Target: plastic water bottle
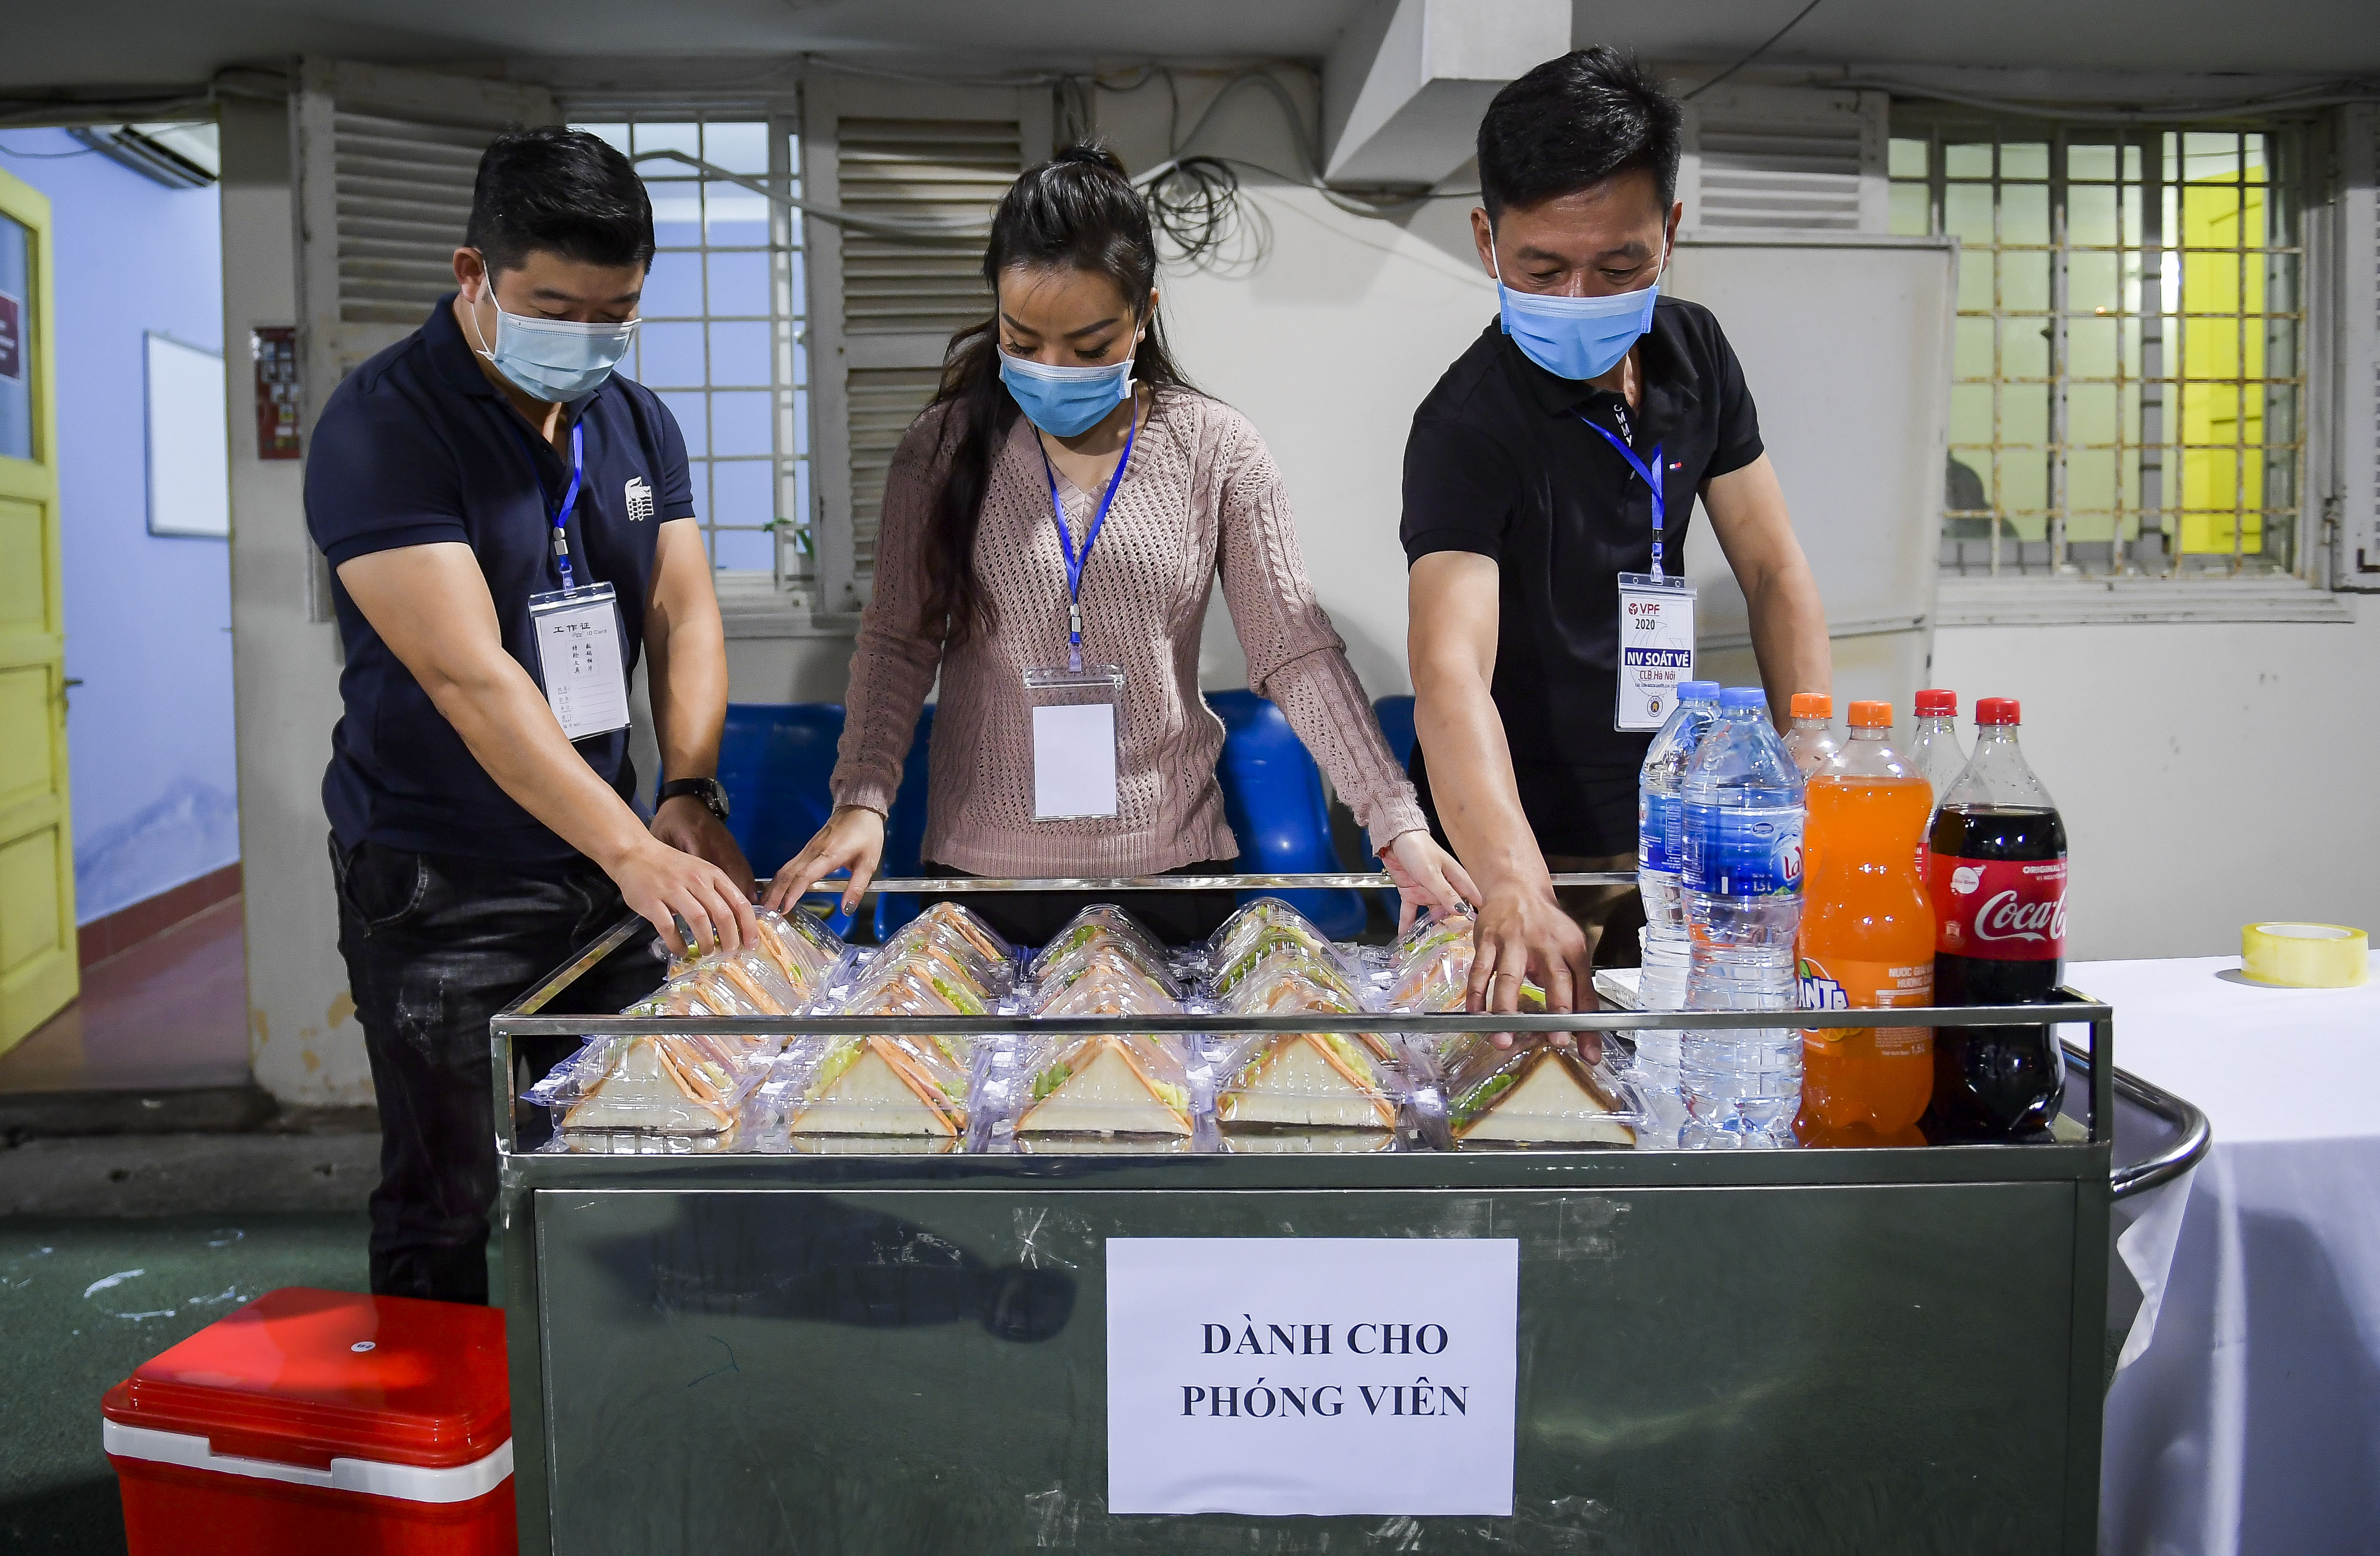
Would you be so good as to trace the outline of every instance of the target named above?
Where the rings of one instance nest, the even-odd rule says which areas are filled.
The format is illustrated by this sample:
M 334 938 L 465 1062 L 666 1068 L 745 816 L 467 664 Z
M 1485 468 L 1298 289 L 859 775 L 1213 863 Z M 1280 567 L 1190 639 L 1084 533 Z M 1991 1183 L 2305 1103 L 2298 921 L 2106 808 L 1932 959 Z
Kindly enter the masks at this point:
M 1652 741 L 1640 773 L 1638 873 L 1646 922 L 1640 933 L 1639 1003 L 1646 1009 L 1675 1010 L 1684 1006 L 1691 940 L 1680 876 L 1682 847 L 1682 792 L 1684 775 L 1699 741 L 1717 719 L 1720 687 L 1714 681 L 1688 681 L 1678 687 L 1678 707 Z M 1688 1117 L 1679 1075 L 1679 1033 L 1649 1030 L 1638 1033 L 1628 1078 L 1645 1123 L 1636 1130 L 1639 1149 L 1676 1149 Z
M 1638 874 L 1646 923 L 1645 938 L 1683 943 L 1689 936 L 1679 875 L 1682 843 L 1681 800 L 1684 776 L 1697 744 L 1717 717 L 1720 687 L 1715 681 L 1689 681 L 1679 685 L 1677 707 L 1653 739 L 1640 772 Z
M 1912 734 L 1905 752 L 1910 764 L 1929 782 L 1933 804 L 1937 810 L 1962 772 L 1969 757 L 1960 741 L 1957 725 L 1958 699 L 1955 691 L 1930 687 L 1915 693 Z M 1930 881 L 1930 841 L 1934 819 L 1930 813 L 1925 833 L 1917 846 L 1920 879 Z M 1805 859 L 1805 875 L 1811 862 Z
M 1800 917 L 1804 788 L 1803 776 L 1768 721 L 1764 693 L 1757 687 L 1732 687 L 1721 693 L 1719 717 L 1699 743 L 1683 785 L 1683 886 L 1693 939 L 1686 1001 L 1688 1009 L 1790 1011 L 1796 1005 L 1794 949 Z M 1681 1043 L 1681 1082 L 1691 1116 L 1680 1143 L 1697 1149 L 1792 1146 L 1791 1122 L 1799 1106 L 1802 1047 L 1798 1027 L 1687 1031 Z

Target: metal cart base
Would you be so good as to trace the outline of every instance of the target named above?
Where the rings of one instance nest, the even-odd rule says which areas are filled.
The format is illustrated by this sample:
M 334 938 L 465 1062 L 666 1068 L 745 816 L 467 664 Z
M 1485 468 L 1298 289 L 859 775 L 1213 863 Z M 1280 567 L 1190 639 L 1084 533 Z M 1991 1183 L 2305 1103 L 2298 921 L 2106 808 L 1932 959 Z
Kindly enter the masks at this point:
M 1107 1551 L 2088 1552 L 2095 1544 L 2112 1153 L 2104 1122 L 2087 1141 L 2032 1147 L 1712 1154 L 1555 1150 L 1332 1156 L 505 1156 L 501 1212 L 513 1361 L 516 1469 L 525 1553 Z M 1109 1236 L 1472 1237 L 1521 1239 L 1515 1514 L 1508 1518 L 1114 1516 L 1106 1513 L 1105 1253 Z M 2083 1115 L 2107 1120 L 2112 1072 L 2093 1066 Z M 2100 1064 L 2108 1052 L 2109 1013 L 2083 1003 L 2066 1015 L 2090 1023 Z M 540 1021 L 512 1013 L 497 1019 L 498 1045 Z

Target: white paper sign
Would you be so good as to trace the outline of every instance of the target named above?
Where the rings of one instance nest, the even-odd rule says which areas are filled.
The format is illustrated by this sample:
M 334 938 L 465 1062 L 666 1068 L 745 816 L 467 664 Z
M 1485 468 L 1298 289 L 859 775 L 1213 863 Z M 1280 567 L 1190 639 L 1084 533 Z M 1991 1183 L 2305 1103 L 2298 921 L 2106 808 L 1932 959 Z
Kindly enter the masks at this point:
M 1625 731 L 1658 730 L 1675 710 L 1678 686 L 1694 678 L 1695 586 L 1676 577 L 1624 574 L 1620 577 L 1619 670 L 1614 729 Z
M 1113 1513 L 1508 1515 L 1512 1514 L 1518 1244 L 1514 1239 L 1110 1238 L 1107 1249 L 1109 1511 Z
M 609 584 L 600 584 L 578 591 L 577 597 L 540 596 L 530 602 L 546 695 L 566 738 L 574 741 L 627 727 L 630 716 L 613 591 Z
M 1033 707 L 1035 813 L 1038 820 L 1112 817 L 1118 813 L 1115 707 L 1111 701 Z

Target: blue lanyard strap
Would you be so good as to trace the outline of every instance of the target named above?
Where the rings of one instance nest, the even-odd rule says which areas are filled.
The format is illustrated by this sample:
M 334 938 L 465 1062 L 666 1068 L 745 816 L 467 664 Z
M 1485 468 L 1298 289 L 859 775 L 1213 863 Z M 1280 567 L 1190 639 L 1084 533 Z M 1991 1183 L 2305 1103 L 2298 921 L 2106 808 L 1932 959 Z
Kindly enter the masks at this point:
M 1656 445 L 1649 465 L 1636 455 L 1622 439 L 1605 427 L 1589 419 L 1581 412 L 1580 419 L 1599 434 L 1618 451 L 1633 472 L 1645 480 L 1650 492 L 1653 532 L 1651 556 L 1651 574 L 1658 578 L 1663 575 L 1665 516 L 1665 498 L 1661 474 L 1663 457 L 1661 446 Z
M 1066 568 L 1069 602 L 1069 671 L 1078 673 L 1082 670 L 1082 620 L 1080 605 L 1081 580 L 1092 548 L 1102 528 L 1129 463 L 1136 432 L 1137 411 L 1129 425 L 1124 447 L 1087 532 L 1079 553 L 1075 547 L 1058 491 L 1055 471 L 1037 433 L 1036 447 L 1041 451 L 1053 504 L 1053 513 Z
M 572 466 L 570 479 L 559 508 L 552 513 L 552 546 L 564 590 L 576 590 L 573 565 L 569 551 L 566 526 L 582 486 L 583 476 L 583 419 L 573 424 L 571 439 Z M 542 496 L 543 483 L 538 469 L 535 451 L 507 407 L 504 408 L 507 422 L 528 454 Z

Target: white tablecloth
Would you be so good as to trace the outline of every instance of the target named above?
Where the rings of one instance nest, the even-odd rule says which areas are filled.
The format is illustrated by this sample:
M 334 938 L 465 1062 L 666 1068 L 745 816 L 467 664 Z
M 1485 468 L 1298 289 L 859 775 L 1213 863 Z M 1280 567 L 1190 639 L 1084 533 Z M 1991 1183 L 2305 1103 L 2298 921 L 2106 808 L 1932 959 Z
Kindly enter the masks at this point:
M 2213 1149 L 2176 1198 L 2126 1234 L 2127 1263 L 2164 1277 L 2143 1350 L 2118 1373 L 2107 1397 L 2102 1488 L 2102 1548 L 2109 1556 L 2302 1555 L 2380 1550 L 2380 956 L 2371 984 L 2347 991 L 2273 990 L 2243 981 L 2235 958 L 2092 963 L 2069 967 L 2070 985 L 2115 1007 L 2117 1065 L 2197 1104 L 2212 1121 Z M 2154 1247 L 2160 1221 L 2178 1236 L 2166 1267 Z

